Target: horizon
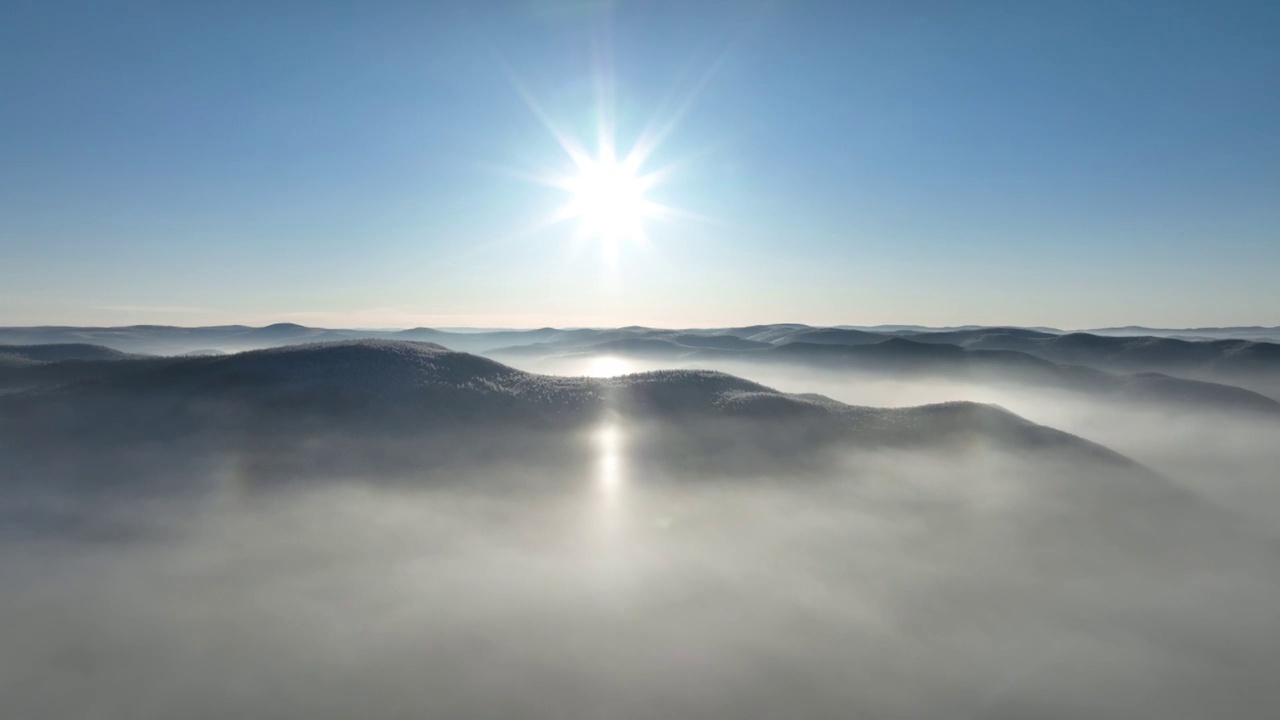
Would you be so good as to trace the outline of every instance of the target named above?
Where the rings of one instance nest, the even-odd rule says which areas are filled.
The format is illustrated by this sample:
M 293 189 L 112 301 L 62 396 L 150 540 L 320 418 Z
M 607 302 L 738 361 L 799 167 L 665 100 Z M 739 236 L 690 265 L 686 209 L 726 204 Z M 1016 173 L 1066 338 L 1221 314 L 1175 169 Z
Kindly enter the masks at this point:
M 439 325 L 379 326 L 335 325 L 314 325 L 289 321 L 261 323 L 233 322 L 200 325 L 188 325 L 168 323 L 131 323 L 115 325 L 96 325 L 57 323 L 33 325 L 0 325 L 0 329 L 68 328 L 73 329 L 121 329 L 147 327 L 159 328 L 196 329 L 227 327 L 242 327 L 252 329 L 261 329 L 278 326 L 290 326 L 310 329 L 382 332 L 397 332 L 417 329 L 444 332 L 492 332 L 511 331 L 515 332 L 547 329 L 564 330 L 591 329 L 597 330 L 614 329 L 686 330 L 725 329 L 749 327 L 795 326 L 819 329 L 827 328 L 887 329 L 894 328 L 909 328 L 926 330 L 977 329 L 1001 329 L 1005 328 L 1039 330 L 1068 334 L 1107 330 L 1191 331 L 1204 330 L 1280 330 L 1280 325 L 1263 325 L 1161 326 L 1132 324 L 1080 327 L 1062 327 L 1047 325 L 988 324 L 970 323 L 951 325 L 924 325 L 913 323 L 888 323 L 866 324 L 847 323 L 819 324 L 794 321 L 766 322 L 755 322 L 738 325 L 650 325 L 634 323 L 611 325 L 533 325 L 529 326 Z

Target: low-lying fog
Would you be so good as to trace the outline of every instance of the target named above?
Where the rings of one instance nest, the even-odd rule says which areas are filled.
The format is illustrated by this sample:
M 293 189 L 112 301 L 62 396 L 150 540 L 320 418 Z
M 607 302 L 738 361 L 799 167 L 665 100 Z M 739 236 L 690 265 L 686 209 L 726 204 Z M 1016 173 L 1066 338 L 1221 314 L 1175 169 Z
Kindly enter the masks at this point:
M 941 379 L 890 379 L 870 373 L 816 370 L 758 363 L 708 363 L 700 361 L 685 366 L 722 370 L 791 393 L 818 393 L 849 404 L 882 407 L 900 407 L 959 400 L 997 404 L 1032 421 L 1072 433 L 1104 445 L 1130 457 L 1191 488 L 1218 503 L 1265 521 L 1275 528 L 1280 528 L 1280 422 L 1248 414 L 1139 403 L 1126 399 L 1108 403 L 1066 391 Z M 528 371 L 569 375 L 610 376 L 673 367 L 671 362 L 652 362 L 624 357 L 556 358 L 520 362 L 503 357 L 507 363 Z
M 902 405 L 953 399 L 985 400 L 1131 455 L 1195 492 L 1150 504 L 1139 487 L 1098 495 L 1094 471 L 974 448 L 940 455 L 858 454 L 834 477 L 653 478 L 637 473 L 625 426 L 613 424 L 585 437 L 591 460 L 536 467 L 478 466 L 445 484 L 373 483 L 367 478 L 259 489 L 233 454 L 199 477 L 174 477 L 174 486 L 201 490 L 141 498 L 9 497 L 6 518 L 35 507 L 77 519 L 51 530 L 31 523 L 0 532 L 0 692 L 9 718 L 196 718 L 1146 718 L 1271 717 L 1280 712 L 1275 672 L 1280 665 L 1280 569 L 1275 561 L 1280 497 L 1267 473 L 1280 466 L 1276 430 L 1222 415 L 1195 417 L 1083 401 L 1071 396 L 943 383 L 893 383 L 745 367 L 720 368 L 790 392 L 816 392 L 857 404 Z M 158 476 L 174 467 L 157 455 Z M 607 373 L 644 369 L 616 363 Z

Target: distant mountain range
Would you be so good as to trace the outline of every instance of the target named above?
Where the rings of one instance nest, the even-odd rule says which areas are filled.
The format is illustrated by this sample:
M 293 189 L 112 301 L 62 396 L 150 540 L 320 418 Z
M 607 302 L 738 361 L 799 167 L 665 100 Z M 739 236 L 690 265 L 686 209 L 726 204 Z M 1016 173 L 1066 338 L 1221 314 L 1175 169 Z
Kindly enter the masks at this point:
M 821 342 L 824 335 L 841 344 L 849 344 L 849 338 L 885 339 L 889 337 L 930 338 L 958 337 L 1023 330 L 1037 337 L 1083 335 L 1123 338 L 1168 338 L 1193 340 L 1244 340 L 1280 342 L 1280 327 L 1248 327 L 1157 329 L 1135 326 L 1069 331 L 1046 327 L 959 326 L 935 328 L 912 325 L 849 326 L 818 327 L 791 323 L 722 328 L 666 329 L 635 326 L 619 328 L 583 328 L 493 329 L 477 328 L 337 329 L 309 327 L 291 323 L 280 323 L 261 327 L 238 325 L 195 327 L 144 325 L 109 327 L 39 326 L 25 327 L 0 327 L 0 345 L 86 343 L 109 347 L 126 352 L 169 355 L 211 349 L 230 352 L 306 342 L 319 342 L 348 339 L 394 339 L 438 342 L 452 348 L 472 352 L 539 342 L 597 341 L 675 333 L 691 336 L 734 336 L 763 342 L 802 341 Z
M 101 346 L 82 343 L 66 343 L 62 344 L 28 345 L 0 345 L 0 366 L 20 366 L 71 360 L 115 360 L 133 357 L 144 357 Z
M 1250 326 L 1177 328 L 1159 328 L 1131 325 L 1113 327 L 1067 330 L 1044 326 L 1028 326 L 1024 328 L 1052 334 L 1086 333 L 1096 335 L 1165 337 L 1196 340 L 1211 339 L 1247 339 L 1280 342 L 1280 327 Z M 865 330 L 898 334 L 920 332 L 924 333 L 970 330 L 978 330 L 994 326 L 969 325 L 944 327 L 934 327 L 914 325 L 888 325 L 866 326 L 842 325 L 838 328 Z
M 544 343 L 498 349 L 488 353 L 496 357 L 535 359 L 611 356 L 693 364 L 725 361 L 780 364 L 834 371 L 854 371 L 898 378 L 929 378 L 1020 385 L 1077 392 L 1111 400 L 1130 401 L 1138 400 L 1184 405 L 1196 409 L 1250 410 L 1280 417 L 1280 402 L 1268 396 L 1235 385 L 1176 377 L 1156 372 L 1125 373 L 1048 360 L 1040 353 L 1020 350 L 971 348 L 939 341 L 927 342 L 922 338 L 869 338 L 861 333 L 847 338 L 849 344 L 840 344 L 833 333 L 854 331 L 826 331 L 802 334 L 803 340 L 745 345 L 737 348 L 710 348 L 701 342 L 689 343 L 679 336 L 668 338 L 633 338 L 574 346 Z M 1250 377 L 1280 370 L 1280 365 L 1243 353 L 1231 359 L 1238 363 L 1251 362 Z M 1087 359 L 1102 365 L 1114 365 L 1101 353 Z M 1221 373 L 1227 377 L 1239 377 L 1239 372 Z M 1179 368 L 1191 372 L 1197 366 Z M 1052 336 L 1068 340 L 1073 336 Z
M 1145 336 L 1168 337 L 1188 339 L 1247 339 L 1280 342 L 1280 326 L 1267 327 L 1260 326 L 1210 327 L 1188 328 L 1153 328 L 1138 326 L 1123 326 L 1088 330 L 1082 331 L 1093 334 L 1115 336 Z
M 51 371 L 37 366 L 52 359 L 111 360 L 111 354 L 208 355 L 308 343 L 366 339 L 429 342 L 460 351 L 510 358 L 534 358 L 570 354 L 608 354 L 669 360 L 740 360 L 778 362 L 899 374 L 927 374 L 988 380 L 997 379 L 1126 398 L 1157 399 L 1274 411 L 1280 396 L 1280 344 L 1247 339 L 1190 340 L 1146 335 L 1071 333 L 1039 328 L 981 327 L 933 329 L 910 326 L 882 326 L 878 328 L 815 327 L 799 324 L 776 324 L 729 328 L 665 329 L 647 327 L 450 331 L 427 328 L 399 330 L 324 329 L 286 323 L 257 328 L 240 325 L 190 328 L 150 325 L 107 328 L 44 327 L 0 329 L 0 388 L 47 383 Z M 19 349 L 22 345 L 47 345 L 41 350 Z
M 634 428 L 630 448 L 651 462 L 757 468 L 782 462 L 792 467 L 824 458 L 831 451 L 861 448 L 945 448 L 984 443 L 991 447 L 1138 470 L 1136 464 L 1096 444 L 1025 420 L 997 407 L 964 402 L 895 409 L 848 406 L 820 396 L 787 394 L 724 373 L 692 370 L 663 371 L 613 378 L 573 378 L 530 374 L 482 357 L 431 344 L 400 341 L 345 341 L 269 349 L 216 357 L 61 360 L 44 366 L 69 370 L 67 382 L 53 382 L 0 396 L 0 449 L 12 455 L 58 460 L 60 448 L 73 444 L 82 452 L 110 452 L 162 442 L 168 449 L 189 442 L 222 450 L 230 443 L 254 448 L 271 447 L 273 457 L 289 457 L 288 447 L 308 446 L 307 458 L 339 447 L 364 453 L 397 439 L 413 438 L 417 466 L 468 450 L 490 455 L 535 447 L 572 454 L 565 441 L 613 419 Z

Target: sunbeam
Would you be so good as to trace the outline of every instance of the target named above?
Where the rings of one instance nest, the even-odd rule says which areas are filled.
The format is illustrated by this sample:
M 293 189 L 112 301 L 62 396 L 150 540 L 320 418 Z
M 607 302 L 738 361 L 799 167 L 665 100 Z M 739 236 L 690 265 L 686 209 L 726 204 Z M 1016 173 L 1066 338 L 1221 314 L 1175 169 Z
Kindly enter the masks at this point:
M 619 146 L 617 126 L 617 86 L 608 42 L 596 38 L 592 61 L 593 102 L 589 112 L 594 121 L 594 143 L 575 135 L 566 125 L 557 121 L 508 65 L 503 68 L 518 96 L 565 153 L 558 167 L 532 172 L 513 171 L 511 175 L 567 192 L 569 199 L 538 223 L 538 229 L 575 219 L 578 224 L 572 239 L 596 244 L 606 265 L 617 265 L 623 246 L 651 247 L 647 226 L 656 221 L 681 218 L 700 219 L 698 214 L 654 201 L 647 193 L 670 179 L 678 163 L 647 169 L 663 142 L 672 134 L 724 61 L 723 55 L 684 92 L 667 98 L 644 125 L 644 129 L 627 148 Z

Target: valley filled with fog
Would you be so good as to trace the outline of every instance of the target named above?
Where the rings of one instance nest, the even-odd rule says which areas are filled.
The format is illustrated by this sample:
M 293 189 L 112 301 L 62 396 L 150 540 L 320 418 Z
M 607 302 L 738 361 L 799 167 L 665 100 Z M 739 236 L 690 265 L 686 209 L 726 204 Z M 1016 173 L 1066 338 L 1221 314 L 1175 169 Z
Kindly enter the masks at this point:
M 0 448 L 6 468 L 0 504 L 0 615 L 5 625 L 0 688 L 14 717 L 483 717 L 1178 718 L 1266 716 L 1278 710 L 1280 509 L 1280 423 L 1265 400 L 1221 385 L 1145 385 L 1140 398 L 1114 369 L 1080 371 L 1088 383 L 1037 385 L 1045 374 L 1012 377 L 932 363 L 922 372 L 854 358 L 848 365 L 598 350 L 478 355 L 427 343 L 372 338 L 160 357 L 105 346 L 10 345 L 0 355 Z
M 839 401 L 855 405 L 902 407 L 959 400 L 996 404 L 1030 420 L 1096 441 L 1243 513 L 1255 515 L 1280 527 L 1280 420 L 1249 412 L 1241 413 L 1193 404 L 1179 406 L 1117 398 L 1091 398 L 1063 390 L 1003 382 L 940 377 L 896 377 L 853 369 L 829 370 L 721 361 L 714 368 L 790 392 L 822 394 Z M 620 356 L 552 358 L 513 363 L 522 369 L 560 374 L 609 375 L 639 372 L 671 366 L 672 362 Z

